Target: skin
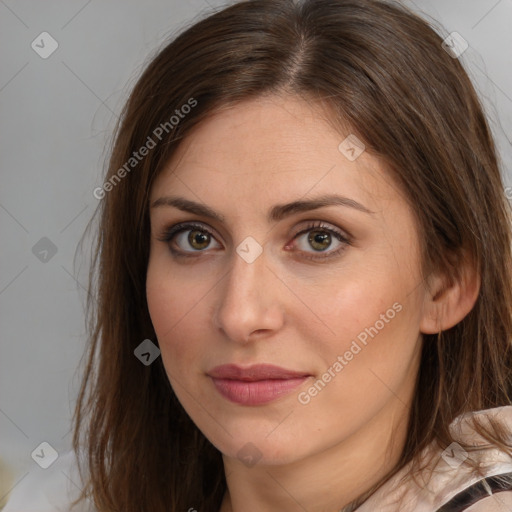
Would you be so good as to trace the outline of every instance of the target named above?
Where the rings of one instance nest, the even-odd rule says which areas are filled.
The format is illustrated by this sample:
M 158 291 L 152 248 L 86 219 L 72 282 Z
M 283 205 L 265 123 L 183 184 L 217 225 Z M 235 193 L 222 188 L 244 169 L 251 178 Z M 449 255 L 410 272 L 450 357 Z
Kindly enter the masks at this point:
M 435 304 L 432 298 L 440 281 L 424 282 L 421 275 L 418 233 L 411 208 L 378 159 L 365 151 L 352 162 L 337 147 L 346 138 L 327 123 L 320 107 L 293 96 L 271 96 L 254 99 L 215 114 L 194 129 L 153 184 L 149 203 L 173 194 L 207 205 L 224 216 L 223 223 L 169 206 L 151 207 L 151 243 L 147 277 L 147 300 L 165 368 L 178 399 L 198 427 L 223 454 L 228 488 L 220 511 L 335 511 L 351 502 L 377 482 L 396 464 L 405 441 L 408 417 L 420 360 L 421 332 L 432 332 L 461 318 L 473 303 L 461 291 L 449 290 Z M 266 405 L 248 406 L 232 403 L 218 393 L 206 371 L 226 362 L 245 366 L 265 362 L 313 375 L 298 388 Z M 396 302 L 403 308 L 304 406 L 297 396 L 306 391 L 344 354 L 362 331 L 371 326 Z M 297 213 L 273 223 L 267 221 L 267 212 L 273 205 L 335 193 L 358 202 L 373 213 L 338 205 Z M 350 244 L 344 244 L 332 236 L 324 252 L 308 242 L 308 235 L 318 227 L 295 237 L 310 221 L 320 221 L 328 228 L 351 234 Z M 161 240 L 166 227 L 187 221 L 198 222 L 214 234 L 190 246 L 190 230 L 177 235 L 171 242 Z M 235 250 L 250 235 L 264 248 L 262 254 L 249 264 Z M 258 462 L 247 466 L 236 454 L 245 446 Z M 344 246 L 339 255 L 314 261 L 306 258 L 331 253 Z M 179 259 L 169 248 L 193 255 Z

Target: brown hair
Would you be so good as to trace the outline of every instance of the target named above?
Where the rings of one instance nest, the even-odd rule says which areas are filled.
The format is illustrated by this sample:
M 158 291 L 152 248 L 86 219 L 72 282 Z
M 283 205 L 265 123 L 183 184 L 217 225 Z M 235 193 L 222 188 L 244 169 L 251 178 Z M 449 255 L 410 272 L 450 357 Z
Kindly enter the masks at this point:
M 126 511 L 178 512 L 193 507 L 202 511 L 218 511 L 226 486 L 221 455 L 187 416 L 171 389 L 161 358 L 146 367 L 134 355 L 134 349 L 146 338 L 158 343 L 150 320 L 145 293 L 150 233 L 148 199 L 152 182 L 193 127 L 219 109 L 247 99 L 274 93 L 295 95 L 327 105 L 340 132 L 345 125 L 366 144 L 366 150 L 383 161 L 413 207 L 419 228 L 424 276 L 439 268 L 454 277 L 464 256 L 473 261 L 481 277 L 480 293 L 472 310 L 458 325 L 437 335 L 424 335 L 422 357 L 406 440 L 401 459 L 388 478 L 417 457 L 421 450 L 435 440 L 443 449 L 453 441 L 448 426 L 461 413 L 511 404 L 512 379 L 511 322 L 512 295 L 510 209 L 504 194 L 494 143 L 480 101 L 461 63 L 441 48 L 442 38 L 428 23 L 398 4 L 373 0 L 256 0 L 239 2 L 201 20 L 177 36 L 152 59 L 133 89 L 117 127 L 106 180 L 111 180 L 95 214 L 101 216 L 89 283 L 92 296 L 87 305 L 90 333 L 87 364 L 75 412 L 73 446 L 78 455 L 84 444 L 89 478 L 82 495 L 89 494 L 100 512 Z M 509 449 L 505 432 L 476 426 L 485 438 L 505 451 Z M 126 166 L 133 154 L 150 139 L 157 144 L 131 168 Z M 168 121 L 177 109 L 183 114 L 177 123 Z M 186 103 L 194 108 L 180 110 Z

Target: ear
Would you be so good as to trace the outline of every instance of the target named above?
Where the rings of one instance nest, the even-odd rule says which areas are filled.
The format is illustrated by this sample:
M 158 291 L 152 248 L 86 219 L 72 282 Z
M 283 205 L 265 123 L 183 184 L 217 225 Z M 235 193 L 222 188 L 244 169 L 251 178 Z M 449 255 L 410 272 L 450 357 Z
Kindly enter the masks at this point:
M 422 316 L 420 324 L 420 331 L 425 334 L 435 334 L 453 327 L 463 319 L 472 309 L 477 299 L 481 283 L 479 272 L 474 262 L 464 253 L 455 266 L 456 271 L 450 274 L 432 273 L 426 281 L 425 297 Z

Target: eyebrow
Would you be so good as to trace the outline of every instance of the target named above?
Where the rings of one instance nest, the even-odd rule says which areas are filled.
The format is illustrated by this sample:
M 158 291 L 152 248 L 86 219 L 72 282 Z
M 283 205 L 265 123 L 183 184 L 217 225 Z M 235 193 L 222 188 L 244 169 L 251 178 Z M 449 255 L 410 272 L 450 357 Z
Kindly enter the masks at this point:
M 294 214 L 318 209 L 329 206 L 342 206 L 352 208 L 365 213 L 370 214 L 377 213 L 370 210 L 355 200 L 345 197 L 331 194 L 305 200 L 299 200 L 284 204 L 279 204 L 272 207 L 269 211 L 267 216 L 268 222 L 276 222 L 281 220 Z M 186 212 L 213 219 L 219 222 L 224 222 L 225 217 L 208 206 L 179 196 L 165 196 L 157 199 L 151 204 L 151 208 L 155 208 L 167 206 L 176 208 Z

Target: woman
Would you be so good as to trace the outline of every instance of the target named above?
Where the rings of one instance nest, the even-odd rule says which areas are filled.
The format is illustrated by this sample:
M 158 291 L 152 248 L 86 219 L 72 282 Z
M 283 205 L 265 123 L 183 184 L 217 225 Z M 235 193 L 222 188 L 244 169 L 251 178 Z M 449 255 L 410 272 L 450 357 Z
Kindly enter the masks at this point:
M 422 20 L 399 5 L 375 0 L 255 0 L 235 4 L 195 24 L 166 46 L 150 63 L 136 85 L 123 112 L 104 185 L 98 189 L 100 223 L 96 258 L 97 306 L 91 302 L 91 342 L 85 378 L 76 409 L 74 447 L 77 454 L 85 452 L 84 489 L 97 511 L 335 511 L 495 511 L 512 509 L 511 255 L 510 218 L 492 137 L 473 86 L 458 59 L 443 48 L 443 39 Z

